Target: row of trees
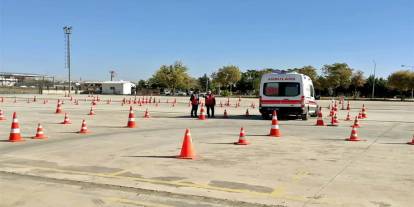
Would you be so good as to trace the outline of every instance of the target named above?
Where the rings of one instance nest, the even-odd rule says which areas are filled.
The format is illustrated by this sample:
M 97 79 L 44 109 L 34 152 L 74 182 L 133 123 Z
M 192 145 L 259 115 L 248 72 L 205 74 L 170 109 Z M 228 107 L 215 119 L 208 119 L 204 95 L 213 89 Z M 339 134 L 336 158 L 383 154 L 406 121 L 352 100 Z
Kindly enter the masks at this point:
M 414 88 L 414 72 L 406 70 L 394 72 L 387 79 L 381 78 L 375 78 L 372 76 L 365 78 L 363 71 L 351 69 L 346 63 L 333 63 L 335 64 L 324 65 L 321 69 L 321 74 L 314 66 L 306 66 L 299 68 L 288 69 L 287 72 L 296 72 L 304 74 L 310 77 L 313 81 L 317 94 L 325 96 L 335 96 L 342 95 L 358 97 L 370 97 L 374 83 L 375 81 L 375 97 L 389 97 L 399 95 L 403 97 L 408 95 Z M 274 70 L 273 68 L 259 69 L 254 69 L 243 72 L 235 65 L 231 65 L 220 68 L 215 72 L 209 75 L 205 74 L 201 77 L 197 78 L 191 77 L 188 73 L 188 68 L 181 62 L 176 62 L 171 65 L 162 65 L 149 80 L 140 80 L 138 83 L 138 88 L 167 88 L 173 91 L 182 90 L 180 91 L 197 90 L 203 91 L 212 90 L 219 94 L 226 95 L 233 93 L 248 95 L 257 95 L 259 90 L 261 76 Z

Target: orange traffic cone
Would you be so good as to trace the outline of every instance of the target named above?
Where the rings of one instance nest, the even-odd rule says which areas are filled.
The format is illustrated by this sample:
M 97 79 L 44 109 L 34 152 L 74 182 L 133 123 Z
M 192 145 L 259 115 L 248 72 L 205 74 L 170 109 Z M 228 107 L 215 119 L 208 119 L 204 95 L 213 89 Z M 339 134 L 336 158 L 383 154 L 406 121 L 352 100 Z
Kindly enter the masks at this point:
M 136 127 L 135 118 L 134 112 L 132 108 L 132 106 L 130 106 L 130 110 L 128 120 L 127 127 L 130 128 L 134 128 Z
M 333 115 L 332 117 L 331 115 L 331 120 L 329 125 L 327 126 L 338 126 L 337 122 L 335 120 L 335 115 Z
M 233 144 L 240 145 L 246 145 L 250 144 L 245 138 L 245 132 L 243 126 L 240 130 L 240 133 L 238 142 L 236 142 Z
M 0 120 L 6 120 L 6 118 L 5 118 L 3 110 L 0 110 Z
M 412 142 L 407 142 L 407 144 L 412 145 L 414 145 L 414 134 L 411 141 Z
M 228 118 L 228 114 L 226 109 L 225 108 L 223 118 Z
M 77 133 L 85 134 L 90 132 L 87 128 L 86 121 L 84 120 L 83 119 L 82 124 L 80 131 Z
M 322 108 L 320 107 L 318 112 L 317 123 L 316 121 L 316 126 L 325 126 L 323 119 L 322 110 Z
M 363 119 L 366 118 L 367 118 L 366 109 L 364 104 L 363 103 L 361 115 Z
M 192 143 L 191 134 L 189 129 L 186 129 L 182 146 L 180 154 L 178 157 L 178 158 L 183 159 L 195 159 L 195 152 L 193 148 Z
M 358 115 L 358 119 L 362 119 L 362 112 L 359 112 Z
M 13 120 L 11 125 L 11 129 L 9 137 L 9 141 L 12 142 L 16 142 L 23 141 L 20 134 L 20 129 L 16 113 L 15 111 L 13 114 Z
M 353 123 L 352 127 L 359 128 L 360 128 L 358 116 L 356 116 L 354 121 L 354 125 Z
M 339 121 L 337 117 L 337 113 L 335 111 L 333 118 L 334 118 L 334 122 L 337 123 L 339 123 Z
M 205 107 L 201 106 L 199 118 L 197 119 L 201 120 L 205 120 L 206 118 L 204 108 Z
M 63 124 L 71 124 L 71 121 L 68 117 L 67 113 L 65 113 L 64 121 L 60 123 Z
M 61 104 L 59 101 L 58 99 L 58 102 L 57 107 L 55 113 L 57 114 L 62 113 L 62 109 Z
M 147 108 L 144 114 L 144 118 L 150 118 L 150 116 Z
M 91 106 L 90 111 L 88 115 L 95 115 L 96 114 Z
M 345 140 L 348 141 L 362 141 L 358 138 L 357 129 L 356 127 L 352 127 L 351 134 L 349 138 Z
M 350 114 L 349 110 L 347 113 L 346 119 L 345 117 L 345 121 L 351 121 Z
M 274 109 L 272 116 L 272 123 L 270 131 L 269 136 L 280 137 L 281 135 L 278 123 L 277 115 L 275 110 Z
M 247 108 L 246 111 L 245 115 L 246 117 L 249 116 L 249 110 Z
M 37 132 L 35 136 L 34 135 L 33 139 L 43 139 L 48 138 L 44 135 L 43 128 L 39 122 L 37 129 Z

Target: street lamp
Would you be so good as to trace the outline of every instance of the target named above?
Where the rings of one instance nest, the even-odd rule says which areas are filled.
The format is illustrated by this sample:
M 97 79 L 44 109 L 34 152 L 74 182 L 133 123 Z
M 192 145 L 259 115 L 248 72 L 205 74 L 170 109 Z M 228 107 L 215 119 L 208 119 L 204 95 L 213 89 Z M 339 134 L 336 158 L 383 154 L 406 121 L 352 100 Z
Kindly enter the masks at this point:
M 69 90 L 69 94 L 71 94 L 71 77 L 70 60 L 70 36 L 72 32 L 72 27 L 70 26 L 66 26 L 62 28 L 64 29 L 63 30 L 66 38 L 66 67 L 68 68 L 68 72 Z
M 414 73 L 414 65 L 401 65 L 402 68 L 411 68 L 411 71 L 412 69 Z M 413 99 L 414 97 L 414 88 L 412 88 L 411 91 L 411 99 Z
M 376 62 L 377 61 L 373 60 L 374 66 L 373 77 L 373 81 L 372 94 L 372 98 L 370 99 L 374 99 L 375 89 L 375 82 L 376 68 Z

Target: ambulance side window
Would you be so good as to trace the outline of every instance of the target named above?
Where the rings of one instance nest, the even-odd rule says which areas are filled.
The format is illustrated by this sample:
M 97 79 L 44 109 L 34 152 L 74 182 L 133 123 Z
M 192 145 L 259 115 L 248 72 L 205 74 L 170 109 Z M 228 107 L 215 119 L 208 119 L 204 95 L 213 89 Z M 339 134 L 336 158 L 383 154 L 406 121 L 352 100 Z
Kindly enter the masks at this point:
M 313 85 L 310 85 L 310 91 L 311 97 L 314 97 L 314 89 Z

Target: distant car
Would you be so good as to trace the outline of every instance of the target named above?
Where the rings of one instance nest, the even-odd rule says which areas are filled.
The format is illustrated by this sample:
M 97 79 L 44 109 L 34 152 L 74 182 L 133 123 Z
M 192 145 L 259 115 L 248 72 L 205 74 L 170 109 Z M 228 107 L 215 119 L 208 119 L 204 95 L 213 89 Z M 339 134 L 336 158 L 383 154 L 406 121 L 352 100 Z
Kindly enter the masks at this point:
M 187 96 L 187 93 L 182 91 L 178 91 L 178 93 L 177 91 L 175 95 L 180 96 Z

